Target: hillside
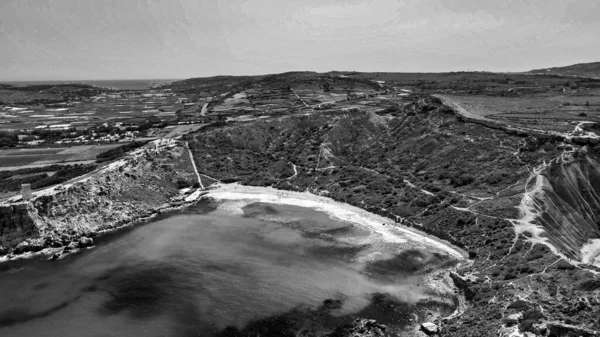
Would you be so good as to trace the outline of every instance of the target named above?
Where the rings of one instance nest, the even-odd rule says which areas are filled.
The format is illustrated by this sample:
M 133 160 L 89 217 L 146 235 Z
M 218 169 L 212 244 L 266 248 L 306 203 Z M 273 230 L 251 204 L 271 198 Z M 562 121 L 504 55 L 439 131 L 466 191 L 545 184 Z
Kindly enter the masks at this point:
M 551 75 L 572 76 L 587 77 L 596 78 L 600 78 L 600 62 L 593 62 L 589 63 L 584 63 L 576 64 L 568 66 L 547 68 L 541 69 L 537 69 L 529 71 L 528 73 L 543 74 Z
M 469 260 L 439 271 L 456 286 L 455 314 L 442 318 L 433 303 L 431 315 L 415 317 L 413 323 L 429 322 L 439 328 L 439 336 L 592 336 L 600 334 L 600 277 L 600 184 L 600 116 L 598 96 L 600 80 L 549 75 L 473 73 L 422 74 L 334 72 L 330 73 L 295 72 L 265 76 L 197 78 L 172 83 L 165 88 L 187 96 L 192 103 L 177 112 L 177 119 L 200 121 L 170 150 L 157 154 L 148 146 L 89 179 L 90 189 L 76 183 L 50 197 L 39 197 L 31 203 L 10 204 L 0 210 L 0 232 L 5 255 L 36 251 L 48 245 L 64 246 L 83 235 L 124 225 L 114 213 L 121 212 L 130 220 L 149 215 L 165 205 L 181 204 L 180 180 L 191 182 L 196 175 L 189 159 L 194 160 L 201 189 L 232 183 L 309 193 L 351 205 L 389 219 L 388 225 L 412 227 L 464 250 Z M 286 335 L 288 320 L 271 330 L 273 336 Z M 73 236 L 57 242 L 55 233 L 75 229 Z M 296 315 L 293 310 L 282 316 L 266 318 L 262 324 Z M 363 318 L 375 320 L 379 317 L 366 311 Z M 254 331 L 258 326 L 248 325 L 238 331 Z M 189 146 L 192 157 L 185 156 L 183 143 Z M 349 336 L 341 333 L 328 336 Z
M 414 99 L 394 116 L 363 112 L 342 115 L 320 114 L 285 117 L 211 129 L 187 137 L 195 156 L 199 171 L 222 182 L 239 182 L 246 185 L 269 186 L 285 190 L 308 191 L 357 206 L 437 236 L 469 251 L 473 264 L 460 269 L 454 276 L 470 306 L 460 317 L 444 322 L 442 336 L 497 336 L 499 330 L 529 332 L 543 335 L 564 329 L 578 330 L 568 326 L 584 324 L 596 330 L 600 328 L 593 305 L 580 310 L 577 298 L 592 304 L 597 281 L 592 272 L 600 270 L 593 266 L 586 266 L 581 251 L 588 239 L 599 237 L 597 220 L 598 208 L 595 197 L 600 191 L 595 178 L 598 174 L 599 148 L 567 146 L 558 138 L 513 133 L 508 129 L 461 121 L 455 111 L 441 104 L 438 99 Z M 581 206 L 581 200 L 590 200 L 589 205 Z

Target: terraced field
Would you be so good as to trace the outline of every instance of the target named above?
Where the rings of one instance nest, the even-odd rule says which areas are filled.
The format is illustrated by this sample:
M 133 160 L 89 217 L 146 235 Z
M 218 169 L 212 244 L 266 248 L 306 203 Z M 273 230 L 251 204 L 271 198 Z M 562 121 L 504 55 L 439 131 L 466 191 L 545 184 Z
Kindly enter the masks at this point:
M 473 115 L 484 118 L 507 122 L 525 127 L 534 127 L 541 130 L 571 131 L 575 122 L 585 121 L 600 122 L 600 97 L 591 96 L 585 97 L 557 96 L 541 97 L 518 97 L 443 95 L 444 97 Z
M 83 163 L 95 161 L 97 155 L 110 149 L 123 145 L 122 142 L 117 144 L 99 145 L 91 145 L 75 146 L 67 148 L 45 148 L 23 149 L 0 150 L 0 170 L 11 170 L 21 168 L 33 167 L 49 165 L 60 163 Z

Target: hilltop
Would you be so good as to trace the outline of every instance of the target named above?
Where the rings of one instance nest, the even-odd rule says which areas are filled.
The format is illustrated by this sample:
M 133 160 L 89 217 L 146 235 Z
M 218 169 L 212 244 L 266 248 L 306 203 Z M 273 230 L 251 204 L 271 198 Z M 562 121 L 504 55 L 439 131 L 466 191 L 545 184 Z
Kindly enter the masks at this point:
M 552 75 L 571 76 L 575 76 L 596 78 L 600 78 L 600 62 L 593 62 L 589 63 L 584 63 L 576 64 L 568 66 L 547 68 L 539 69 L 535 69 L 528 72 L 528 73 L 543 74 Z

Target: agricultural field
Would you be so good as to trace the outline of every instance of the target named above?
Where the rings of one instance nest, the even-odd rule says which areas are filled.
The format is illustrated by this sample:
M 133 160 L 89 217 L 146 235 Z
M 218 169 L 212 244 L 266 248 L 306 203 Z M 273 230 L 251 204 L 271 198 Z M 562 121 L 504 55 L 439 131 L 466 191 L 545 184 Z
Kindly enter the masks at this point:
M 84 129 L 91 126 L 107 122 L 122 122 L 126 123 L 130 120 L 142 118 L 158 117 L 163 119 L 174 118 L 177 110 L 184 107 L 177 95 L 158 93 L 141 94 L 120 92 L 122 93 L 101 94 L 90 97 L 84 97 L 79 100 L 47 103 L 43 104 L 36 101 L 34 94 L 31 102 L 14 105 L 7 104 L 3 106 L 0 102 L 0 130 L 32 129 L 39 126 L 58 124 L 69 124 L 76 128 Z M 24 92 L 14 91 L 25 96 Z
M 163 129 L 168 130 L 170 130 L 170 132 L 164 136 L 162 137 L 167 138 L 174 138 L 197 130 L 204 126 L 206 124 L 192 124 L 190 125 L 180 125 L 172 127 L 167 127 Z
M 90 163 L 95 161 L 98 154 L 123 145 L 123 143 L 118 144 L 74 146 L 67 148 L 44 148 L 20 149 L 0 150 L 0 170 L 12 170 L 22 168 L 27 168 L 44 166 L 48 165 L 66 163 L 71 164 L 80 163 Z
M 533 127 L 543 130 L 568 131 L 573 130 L 573 123 L 584 121 L 600 122 L 600 96 L 560 96 L 508 97 L 475 95 L 471 96 L 457 95 L 445 95 L 443 96 L 473 115 L 505 122 L 526 127 Z

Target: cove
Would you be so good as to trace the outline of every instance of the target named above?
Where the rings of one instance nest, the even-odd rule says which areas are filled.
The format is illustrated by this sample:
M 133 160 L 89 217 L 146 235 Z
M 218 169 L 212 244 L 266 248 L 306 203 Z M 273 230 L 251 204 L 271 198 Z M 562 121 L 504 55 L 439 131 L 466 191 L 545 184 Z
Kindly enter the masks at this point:
M 311 331 L 316 335 L 331 336 L 357 318 L 372 318 L 388 326 L 388 331 L 401 331 L 412 324 L 415 316 L 435 308 L 450 312 L 454 310 L 455 298 L 431 290 L 426 281 L 427 271 L 453 266 L 457 261 L 451 256 L 398 242 L 381 240 L 379 234 L 359 225 L 335 218 L 314 209 L 291 205 L 225 200 L 217 202 L 202 202 L 195 206 L 157 218 L 143 225 L 103 240 L 94 249 L 53 262 L 37 262 L 3 269 L 0 273 L 0 336 L 13 336 L 292 336 Z

